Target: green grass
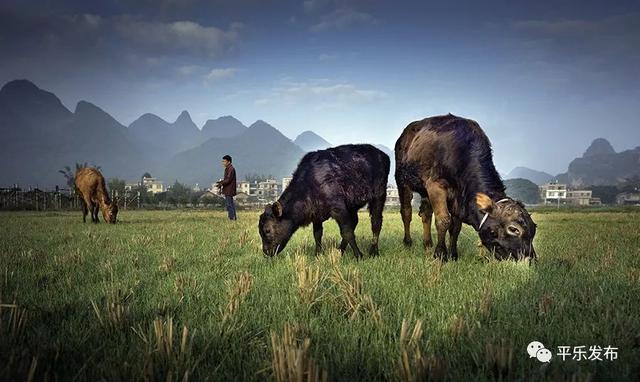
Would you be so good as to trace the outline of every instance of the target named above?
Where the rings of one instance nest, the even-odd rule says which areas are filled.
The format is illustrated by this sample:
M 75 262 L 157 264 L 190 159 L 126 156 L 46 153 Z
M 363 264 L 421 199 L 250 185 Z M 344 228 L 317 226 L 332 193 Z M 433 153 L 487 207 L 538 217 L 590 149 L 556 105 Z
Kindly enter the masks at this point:
M 434 379 L 462 380 L 528 379 L 620 380 L 637 378 L 640 368 L 640 213 L 633 209 L 610 212 L 555 212 L 533 213 L 539 228 L 535 243 L 539 259 L 536 265 L 488 260 L 472 228 L 464 227 L 459 242 L 460 261 L 441 264 L 422 248 L 419 218 L 413 220 L 414 247 L 404 249 L 399 212 L 386 212 L 380 243 L 381 257 L 355 261 L 350 250 L 342 258 L 334 248 L 339 236 L 335 221 L 325 223 L 325 254 L 316 260 L 311 229 L 298 230 L 284 252 L 274 259 L 263 259 L 257 227 L 258 212 L 240 211 L 238 223 L 228 223 L 223 212 L 203 211 L 140 212 L 122 211 L 118 225 L 82 223 L 81 213 L 0 213 L 0 379 L 124 380 L 159 379 L 261 380 L 274 378 L 274 353 L 299 354 L 309 368 L 324 371 L 331 380 L 399 380 L 426 373 Z M 525 348 L 533 340 L 541 341 L 556 354 L 558 345 L 612 345 L 619 348 L 619 360 L 602 362 L 553 360 L 546 366 L 528 357 Z M 362 213 L 357 233 L 360 247 L 366 251 L 370 237 L 369 217 Z M 404 320 L 410 333 L 417 321 L 422 324 L 411 340 L 400 332 Z M 403 352 L 406 356 L 405 367 L 400 362 Z

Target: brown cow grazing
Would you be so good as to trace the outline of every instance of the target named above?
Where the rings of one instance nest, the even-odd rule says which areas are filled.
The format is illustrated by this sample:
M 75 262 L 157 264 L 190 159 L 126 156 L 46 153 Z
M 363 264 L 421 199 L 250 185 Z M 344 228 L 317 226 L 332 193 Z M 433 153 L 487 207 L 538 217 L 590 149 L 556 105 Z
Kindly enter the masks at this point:
M 438 241 L 433 255 L 444 260 L 450 258 L 457 259 L 457 240 L 463 222 L 472 226 L 478 232 L 483 245 L 499 259 L 523 257 L 534 260 L 535 253 L 532 243 L 537 228 L 522 203 L 506 196 L 505 187 L 493 163 L 490 141 L 475 121 L 448 114 L 412 122 L 406 127 L 395 145 L 396 169 L 395 176 L 399 192 L 402 219 L 404 224 L 404 244 L 411 245 L 410 229 L 412 192 L 418 192 L 422 197 L 420 212 L 423 224 L 423 236 L 425 248 L 432 245 L 430 226 L 432 213 L 435 213 Z M 446 246 L 445 237 L 447 230 L 450 235 L 449 252 Z
M 110 223 L 115 224 L 118 211 L 117 202 L 111 201 L 106 187 L 104 178 L 100 172 L 96 169 L 87 167 L 78 170 L 75 177 L 75 187 L 80 197 L 82 206 L 83 216 L 83 222 L 86 222 L 86 215 L 90 210 L 93 223 L 99 223 L 98 214 L 98 209 L 102 209 L 102 214 L 105 221 Z

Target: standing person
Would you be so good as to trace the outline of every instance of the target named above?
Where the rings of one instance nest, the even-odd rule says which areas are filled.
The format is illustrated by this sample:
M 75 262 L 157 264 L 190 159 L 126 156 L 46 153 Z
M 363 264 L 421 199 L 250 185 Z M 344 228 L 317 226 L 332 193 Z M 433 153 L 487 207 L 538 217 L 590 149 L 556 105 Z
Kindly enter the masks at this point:
M 224 179 L 216 183 L 217 187 L 222 189 L 222 193 L 225 197 L 226 207 L 228 212 L 228 216 L 230 220 L 237 220 L 235 207 L 233 198 L 236 194 L 236 173 L 234 168 L 232 164 L 232 158 L 228 155 L 224 155 L 222 159 L 222 164 L 225 169 L 224 172 Z

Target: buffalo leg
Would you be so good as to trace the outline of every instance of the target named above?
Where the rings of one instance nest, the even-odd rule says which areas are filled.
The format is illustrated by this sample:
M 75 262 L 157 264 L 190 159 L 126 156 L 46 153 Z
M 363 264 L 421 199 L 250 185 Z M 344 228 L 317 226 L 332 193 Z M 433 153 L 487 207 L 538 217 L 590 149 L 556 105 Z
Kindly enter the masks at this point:
M 405 246 L 412 246 L 412 241 L 410 231 L 410 225 L 412 217 L 412 208 L 411 203 L 413 196 L 412 192 L 408 186 L 404 186 L 398 185 L 399 198 L 401 207 L 401 215 L 404 227 L 404 237 L 403 241 Z
M 341 250 L 341 254 L 344 254 L 344 252 L 346 249 L 348 245 L 348 241 L 343 238 L 342 237 L 339 247 L 340 252 Z
M 98 217 L 99 211 L 99 207 L 97 203 L 94 203 L 92 206 L 92 219 L 94 223 L 99 223 L 99 219 Z
M 423 197 L 421 202 L 419 215 L 420 215 L 422 220 L 423 226 L 423 244 L 424 248 L 429 248 L 433 246 L 431 231 L 431 223 L 433 211 L 431 204 L 428 197 Z
M 362 257 L 362 254 L 357 245 L 355 237 L 355 229 L 358 223 L 357 209 L 355 212 L 351 212 L 344 210 L 346 211 L 336 214 L 335 218 L 339 225 L 341 234 L 343 241 L 350 245 L 353 251 L 356 258 L 358 259 Z
M 435 214 L 436 222 L 436 226 L 438 237 L 438 241 L 435 249 L 434 256 L 443 260 L 447 260 L 446 235 L 451 223 L 451 218 L 447 206 L 447 190 L 445 186 L 436 181 L 427 180 L 425 183 L 429 199 Z
M 457 240 L 461 231 L 462 223 L 460 219 L 452 216 L 451 219 L 451 224 L 449 229 L 449 233 L 450 237 L 449 246 L 451 257 L 454 261 L 458 259 L 457 246 Z
M 384 205 L 386 198 L 386 193 L 381 196 L 373 200 L 369 203 L 369 207 L 371 223 L 372 235 L 372 241 L 369 253 L 370 256 L 379 256 L 379 246 L 378 248 L 379 236 L 381 231 L 383 219 L 383 213 Z
M 322 250 L 322 243 L 323 227 L 322 222 L 317 223 L 315 221 L 313 224 L 313 232 L 316 246 L 315 249 L 315 255 L 317 256 L 321 254 Z
M 80 200 L 82 209 L 83 217 L 83 223 L 86 223 L 86 217 L 88 213 L 88 207 L 84 199 L 82 199 Z
M 87 208 L 87 209 L 91 216 L 91 221 L 95 223 L 94 214 L 94 208 L 95 204 L 92 202 L 90 198 L 86 197 L 82 200 L 84 200 L 84 204 Z

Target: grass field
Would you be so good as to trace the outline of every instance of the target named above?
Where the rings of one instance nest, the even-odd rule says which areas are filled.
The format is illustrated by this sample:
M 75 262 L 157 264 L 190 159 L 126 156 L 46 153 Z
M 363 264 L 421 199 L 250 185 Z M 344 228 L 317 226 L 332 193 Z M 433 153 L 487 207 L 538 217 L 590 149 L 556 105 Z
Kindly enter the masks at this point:
M 640 213 L 631 210 L 608 212 L 540 212 L 532 214 L 539 227 L 535 245 L 539 258 L 536 265 L 488 260 L 486 252 L 477 246 L 477 234 L 465 226 L 460 238 L 460 261 L 441 264 L 422 248 L 419 219 L 413 221 L 414 246 L 408 250 L 402 246 L 402 226 L 398 212 L 386 212 L 380 244 L 381 257 L 356 262 L 349 250 L 343 257 L 335 249 L 339 231 L 334 221 L 325 222 L 324 256 L 314 258 L 311 229 L 299 230 L 282 254 L 272 259 L 263 259 L 257 227 L 258 212 L 240 211 L 238 223 L 229 223 L 221 211 L 122 211 L 118 225 L 82 223 L 81 213 L 45 213 L 12 212 L 0 213 L 0 380 L 44 379 L 77 380 L 181 380 L 185 378 L 200 380 L 291 380 L 302 373 L 332 380 L 494 380 L 498 379 L 557 380 L 637 380 L 640 370 Z M 600 361 L 561 360 L 556 354 L 560 345 L 617 346 L 619 359 Z M 548 365 L 528 357 L 525 346 L 534 339 L 543 342 L 555 356 Z M 363 213 L 357 233 L 360 246 L 366 250 L 370 237 L 369 218 Z

